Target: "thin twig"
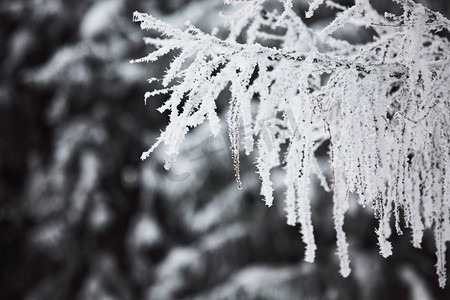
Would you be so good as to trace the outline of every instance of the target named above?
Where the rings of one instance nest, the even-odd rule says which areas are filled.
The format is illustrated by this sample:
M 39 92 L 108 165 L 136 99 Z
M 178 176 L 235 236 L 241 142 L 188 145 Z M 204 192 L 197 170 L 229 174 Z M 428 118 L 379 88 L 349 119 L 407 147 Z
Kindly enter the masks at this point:
M 391 110 L 392 109 L 398 114 L 407 120 L 414 123 L 415 124 L 419 123 L 418 122 L 418 121 L 412 119 L 407 116 L 405 116 L 407 115 L 396 108 L 394 106 L 390 105 Z
M 290 142 L 286 151 L 285 155 L 283 159 L 282 164 L 285 164 L 287 161 L 287 159 L 291 149 L 293 143 L 298 130 L 298 123 L 294 132 L 293 136 L 290 140 Z
M 376 26 L 389 27 L 393 27 L 400 28 L 406 26 L 403 24 L 389 24 L 375 23 L 371 23 L 372 26 Z

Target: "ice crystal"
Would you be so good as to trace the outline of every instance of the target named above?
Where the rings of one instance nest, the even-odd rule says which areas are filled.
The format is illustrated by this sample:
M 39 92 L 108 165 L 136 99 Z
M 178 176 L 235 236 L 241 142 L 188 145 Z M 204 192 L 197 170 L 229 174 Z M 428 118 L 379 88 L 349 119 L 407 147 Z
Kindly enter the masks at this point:
M 134 12 L 134 21 L 140 22 L 142 29 L 159 31 L 163 39 L 147 38 L 146 42 L 157 47 L 155 51 L 133 62 L 153 62 L 176 49 L 178 54 L 169 65 L 160 90 L 147 93 L 145 98 L 158 94 L 168 94 L 168 100 L 159 108 L 160 112 L 169 111 L 170 122 L 153 147 L 142 155 L 143 160 L 162 142 L 166 147 L 166 168 L 170 168 L 178 153 L 180 144 L 190 129 L 208 120 L 211 134 L 217 136 L 221 129 L 216 104 L 220 91 L 230 90 L 229 110 L 226 116 L 237 183 L 241 189 L 239 158 L 242 142 L 247 155 L 252 152 L 254 142 L 257 147 L 257 170 L 262 182 L 261 193 L 269 207 L 273 201 L 273 190 L 270 175 L 272 167 L 283 166 L 285 173 L 287 222 L 291 225 L 299 224 L 306 247 L 305 260 L 313 262 L 316 248 L 308 193 L 312 175 L 316 174 L 326 190 L 333 189 L 333 215 L 337 237 L 337 253 L 341 262 L 341 275 L 348 276 L 350 272 L 348 245 L 343 227 L 346 212 L 349 206 L 349 194 L 358 194 L 360 204 L 372 207 L 379 222 L 376 230 L 381 254 L 386 257 L 392 254 L 390 221 L 394 219 L 396 231 L 402 234 L 401 223 L 411 230 L 413 247 L 420 247 L 424 230 L 433 229 L 437 251 L 437 272 L 441 288 L 446 284 L 445 254 L 446 242 L 450 240 L 450 47 L 448 39 L 437 33 L 450 30 L 450 21 L 443 16 L 409 0 L 395 0 L 404 8 L 401 16 L 388 13 L 383 16 L 373 9 L 368 0 L 356 0 L 354 5 L 347 8 L 331 1 L 315 0 L 310 2 L 306 17 L 312 17 L 315 10 L 323 5 L 338 10 L 335 19 L 322 29 L 308 27 L 294 10 L 292 0 L 274 1 L 282 11 L 270 10 L 264 0 L 249 1 L 224 1 L 237 7 L 236 13 L 226 16 L 228 36 L 222 39 L 203 32 L 191 24 L 183 31 L 143 13 Z M 373 37 L 366 43 L 352 44 L 334 34 L 347 25 L 371 30 Z M 319 146 L 329 142 L 331 176 L 327 180 L 319 167 L 315 153 Z

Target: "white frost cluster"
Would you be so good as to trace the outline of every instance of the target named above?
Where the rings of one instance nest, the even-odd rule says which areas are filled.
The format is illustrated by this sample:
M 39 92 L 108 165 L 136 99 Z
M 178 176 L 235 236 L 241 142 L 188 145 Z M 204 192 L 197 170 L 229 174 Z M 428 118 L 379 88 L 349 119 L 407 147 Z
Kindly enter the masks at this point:
M 145 99 L 158 94 L 168 94 L 168 100 L 159 108 L 159 112 L 170 111 L 170 122 L 153 147 L 142 155 L 143 160 L 162 142 L 166 145 L 166 168 L 170 168 L 188 131 L 207 120 L 212 135 L 216 136 L 221 130 L 215 102 L 222 90 L 228 89 L 231 94 L 227 119 L 236 179 L 240 188 L 239 158 L 241 143 L 247 155 L 257 148 L 257 169 L 262 182 L 261 193 L 269 207 L 274 200 L 270 175 L 272 167 L 283 166 L 286 173 L 286 208 L 288 225 L 300 224 L 306 248 L 305 261 L 313 261 L 316 251 L 308 192 L 312 174 L 317 175 L 324 188 L 333 191 L 333 214 L 337 236 L 337 253 L 341 262 L 341 274 L 346 277 L 350 272 L 348 245 L 343 227 L 345 214 L 349 206 L 349 193 L 358 194 L 361 205 L 371 205 L 380 224 L 376 230 L 381 254 L 385 257 L 392 255 L 390 219 L 394 218 L 397 233 L 402 234 L 401 222 L 412 231 L 412 245 L 420 248 L 424 229 L 433 229 L 437 250 L 437 271 L 440 287 L 446 284 L 445 254 L 450 235 L 450 42 L 436 33 L 450 30 L 450 22 L 443 16 L 409 0 L 394 0 L 403 7 L 403 15 L 388 14 L 381 16 L 371 6 L 368 0 L 356 0 L 354 6 L 347 8 L 330 1 L 312 0 L 305 17 L 311 17 L 316 9 L 323 5 L 339 10 L 334 20 L 321 30 L 309 28 L 293 10 L 292 0 L 271 1 L 274 7 L 282 8 L 282 12 L 267 10 L 263 0 L 234 1 L 239 11 L 233 16 L 228 16 L 228 37 L 220 39 L 189 24 L 183 32 L 146 14 L 135 12 L 133 21 L 140 22 L 142 29 L 159 31 L 163 38 L 146 38 L 146 42 L 158 49 L 135 62 L 156 61 L 173 50 L 179 53 L 170 64 L 162 81 L 162 88 L 145 94 Z M 363 44 L 353 44 L 332 35 L 346 25 L 371 29 L 374 33 L 373 40 Z M 325 142 L 329 143 L 331 179 L 327 180 L 319 166 L 314 152 Z

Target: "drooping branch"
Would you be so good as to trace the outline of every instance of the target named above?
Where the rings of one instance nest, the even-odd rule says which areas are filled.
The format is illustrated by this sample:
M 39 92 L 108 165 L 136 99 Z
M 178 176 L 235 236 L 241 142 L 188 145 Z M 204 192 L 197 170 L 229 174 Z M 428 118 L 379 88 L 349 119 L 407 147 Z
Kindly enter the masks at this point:
M 157 94 L 168 94 L 168 99 L 158 110 L 170 112 L 170 123 L 154 145 L 141 156 L 144 160 L 161 142 L 166 145 L 166 167 L 170 168 L 188 131 L 208 120 L 212 136 L 220 132 L 220 117 L 215 109 L 221 90 L 229 89 L 231 95 L 227 117 L 232 156 L 237 184 L 241 187 L 239 160 L 241 135 L 246 154 L 252 152 L 255 139 L 258 148 L 257 167 L 262 183 L 261 193 L 269 207 L 273 201 L 273 190 L 269 175 L 272 168 L 282 165 L 286 172 L 286 208 L 288 225 L 300 224 L 306 248 L 305 260 L 313 262 L 316 249 L 311 218 L 311 205 L 308 193 L 311 175 L 316 174 L 324 187 L 330 189 L 318 165 L 314 152 L 325 141 L 329 140 L 334 209 L 333 214 L 337 236 L 337 253 L 341 261 L 341 274 L 347 276 L 351 271 L 343 222 L 349 203 L 349 193 L 357 194 L 362 205 L 372 205 L 380 226 L 376 229 L 381 255 L 388 256 L 392 253 L 390 219 L 395 218 L 397 232 L 401 232 L 400 219 L 411 229 L 413 245 L 419 248 L 425 228 L 433 229 L 437 248 L 437 271 L 441 287 L 445 286 L 445 262 L 446 242 L 450 240 L 450 146 L 448 113 L 450 109 L 450 42 L 435 31 L 450 29 L 450 23 L 445 17 L 409 0 L 397 0 L 405 12 L 400 16 L 388 15 L 386 20 L 372 8 L 367 0 L 359 0 L 350 8 L 339 7 L 330 1 L 312 1 L 307 16 L 312 16 L 315 10 L 324 3 L 340 10 L 334 21 L 320 31 L 308 27 L 292 10 L 292 1 L 279 1 L 285 10 L 280 14 L 265 9 L 261 0 L 242 3 L 246 7 L 228 20 L 229 37 L 223 40 L 208 34 L 189 24 L 184 32 L 145 14 L 134 12 L 134 20 L 141 23 L 141 28 L 159 31 L 166 38 L 145 40 L 158 49 L 133 63 L 155 61 L 177 49 L 178 54 L 170 64 L 158 90 L 146 94 L 146 99 Z M 372 27 L 376 33 L 373 41 L 354 45 L 330 35 L 347 24 Z M 267 40 L 278 42 L 277 47 L 271 47 Z

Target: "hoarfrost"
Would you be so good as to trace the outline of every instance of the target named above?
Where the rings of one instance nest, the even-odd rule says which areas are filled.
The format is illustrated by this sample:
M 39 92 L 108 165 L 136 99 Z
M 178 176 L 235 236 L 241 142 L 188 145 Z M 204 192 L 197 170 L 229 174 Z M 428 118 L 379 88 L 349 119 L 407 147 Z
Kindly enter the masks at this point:
M 255 1 L 224 1 L 237 6 L 236 13 L 226 16 L 229 34 L 224 40 L 203 32 L 191 24 L 183 31 L 143 13 L 134 12 L 134 21 L 140 22 L 142 29 L 159 31 L 165 38 L 159 39 L 150 38 L 145 41 L 157 47 L 155 51 L 133 62 L 155 62 L 176 48 L 180 53 L 169 66 L 160 89 L 146 94 L 146 98 L 159 94 L 168 94 L 168 99 L 158 111 L 170 111 L 170 122 L 153 147 L 142 155 L 143 160 L 161 143 L 166 146 L 165 167 L 169 169 L 179 153 L 180 146 L 189 130 L 209 120 L 211 135 L 217 136 L 221 128 L 215 102 L 221 90 L 228 89 L 231 94 L 227 116 L 231 151 L 238 189 L 241 185 L 239 158 L 241 141 L 247 154 L 252 153 L 254 140 L 258 148 L 257 167 L 262 183 L 261 193 L 269 207 L 274 202 L 270 172 L 274 167 L 283 166 L 285 173 L 287 222 L 291 225 L 299 224 L 306 247 L 305 261 L 314 261 L 316 247 L 311 219 L 311 207 L 308 193 L 311 175 L 316 174 L 325 188 L 333 189 L 333 214 L 337 236 L 337 254 L 341 261 L 341 274 L 346 277 L 350 272 L 348 245 L 343 227 L 346 212 L 349 207 L 349 193 L 358 194 L 360 205 L 371 205 L 380 224 L 376 230 L 381 254 L 386 257 L 392 254 L 390 220 L 394 219 L 397 233 L 402 233 L 401 222 L 412 231 L 412 245 L 420 247 L 424 230 L 433 229 L 437 250 L 437 272 L 440 286 L 444 288 L 446 280 L 445 256 L 446 242 L 450 240 L 450 119 L 450 95 L 449 40 L 435 33 L 450 30 L 450 20 L 410 0 L 398 1 L 404 12 L 399 16 L 388 13 L 383 17 L 365 0 L 360 0 L 347 9 L 327 0 L 325 5 L 340 10 L 334 20 L 321 30 L 308 27 L 293 10 L 291 1 L 277 1 L 284 11 L 268 10 L 263 0 Z M 355 46 L 330 34 L 347 25 L 374 30 L 373 40 Z M 315 151 L 325 142 L 329 143 L 331 179 L 327 180 L 318 166 Z M 312 1 L 306 16 L 310 18 L 323 1 Z

